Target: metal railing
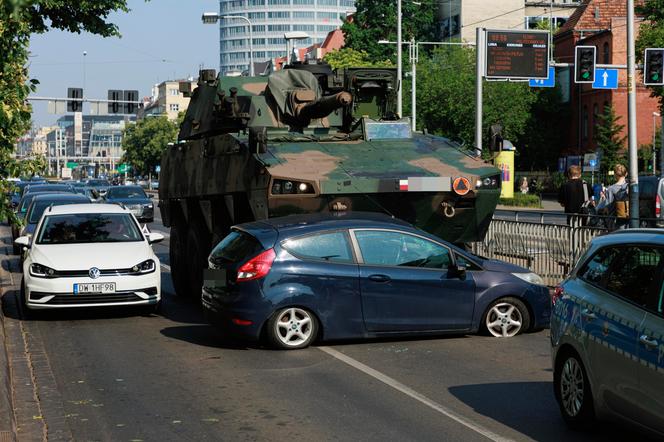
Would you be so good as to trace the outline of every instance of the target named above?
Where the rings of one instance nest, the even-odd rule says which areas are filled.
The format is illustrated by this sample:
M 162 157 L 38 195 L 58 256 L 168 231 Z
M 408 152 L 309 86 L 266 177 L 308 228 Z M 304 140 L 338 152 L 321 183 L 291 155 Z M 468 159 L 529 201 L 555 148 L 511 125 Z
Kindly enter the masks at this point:
M 615 229 L 615 218 L 611 217 L 594 216 L 590 217 L 581 215 L 568 217 L 558 212 L 501 211 L 495 214 L 483 242 L 472 243 L 471 248 L 472 252 L 478 255 L 504 261 L 523 266 L 540 275 L 548 286 L 555 286 L 565 278 L 587 247 L 588 243 L 595 237 L 609 232 Z M 657 220 L 641 219 L 642 223 L 652 226 L 657 226 Z

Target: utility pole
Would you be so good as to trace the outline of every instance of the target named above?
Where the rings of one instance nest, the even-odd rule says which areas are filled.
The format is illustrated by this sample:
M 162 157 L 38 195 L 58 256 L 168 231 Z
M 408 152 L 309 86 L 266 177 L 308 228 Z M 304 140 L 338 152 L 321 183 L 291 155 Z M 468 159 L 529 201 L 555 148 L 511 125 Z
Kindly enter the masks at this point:
M 628 141 L 629 163 L 629 207 L 630 227 L 635 228 L 639 227 L 639 197 L 638 174 L 637 139 L 636 102 L 635 61 L 634 7 L 634 0 L 627 0 L 627 48 L 628 90 Z
M 663 112 L 660 108 L 661 118 L 662 118 L 661 123 L 661 130 L 660 143 L 661 141 L 660 150 L 660 166 L 659 170 L 661 175 L 664 176 L 664 110 Z
M 475 134 L 475 148 L 480 156 L 482 152 L 482 145 L 483 103 L 483 86 L 484 64 L 484 47 L 485 49 L 484 39 L 486 34 L 484 29 L 478 27 L 476 31 L 476 109 Z
M 418 60 L 418 45 L 415 41 L 415 37 L 412 37 L 409 45 L 410 53 L 411 73 L 412 73 L 411 77 L 412 82 L 411 97 L 412 130 L 414 133 L 416 130 L 416 67 Z
M 397 0 L 397 75 L 398 79 L 397 100 L 397 113 L 400 119 L 403 115 L 402 108 L 402 90 L 403 92 L 402 83 L 403 79 L 402 68 L 402 6 L 402 0 Z

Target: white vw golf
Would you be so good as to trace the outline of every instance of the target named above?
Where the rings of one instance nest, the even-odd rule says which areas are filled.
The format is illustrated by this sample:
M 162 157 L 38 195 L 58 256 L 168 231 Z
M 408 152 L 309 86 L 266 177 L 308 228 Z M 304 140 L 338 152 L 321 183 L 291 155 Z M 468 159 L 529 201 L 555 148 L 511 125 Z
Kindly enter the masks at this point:
M 155 232 L 149 233 L 142 231 L 135 217 L 125 208 L 112 204 L 79 204 L 81 205 L 52 206 L 45 211 L 32 237 L 25 236 L 16 239 L 16 244 L 27 249 L 23 266 L 24 273 L 21 290 L 22 303 L 27 310 L 130 305 L 142 305 L 155 310 L 159 309 L 161 298 L 160 263 L 150 244 L 163 240 L 163 235 Z

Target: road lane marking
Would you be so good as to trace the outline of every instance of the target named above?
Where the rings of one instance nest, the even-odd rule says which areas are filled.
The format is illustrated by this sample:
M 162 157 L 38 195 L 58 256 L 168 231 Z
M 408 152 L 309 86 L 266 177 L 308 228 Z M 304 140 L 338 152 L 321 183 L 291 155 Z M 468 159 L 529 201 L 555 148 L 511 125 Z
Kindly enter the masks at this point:
M 512 442 L 513 440 L 499 435 L 464 417 L 452 410 L 430 399 L 396 380 L 354 359 L 340 352 L 329 347 L 316 347 L 320 350 L 335 358 L 405 394 L 436 411 L 495 442 Z

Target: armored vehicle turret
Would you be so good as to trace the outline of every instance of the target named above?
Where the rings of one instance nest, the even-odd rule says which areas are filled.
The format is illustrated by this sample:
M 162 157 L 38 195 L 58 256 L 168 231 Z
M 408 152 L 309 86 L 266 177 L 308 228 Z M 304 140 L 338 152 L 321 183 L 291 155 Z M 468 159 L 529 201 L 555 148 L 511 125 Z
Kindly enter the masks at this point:
M 355 68 L 333 71 L 326 65 L 298 64 L 264 77 L 216 77 L 212 71 L 202 71 L 196 88 L 190 92 L 184 82 L 182 90 L 192 98 L 179 134 L 179 141 L 168 148 L 162 156 L 159 192 L 162 221 L 171 229 L 170 258 L 173 281 L 178 294 L 200 295 L 202 275 L 211 248 L 228 233 L 230 226 L 247 221 L 298 213 L 364 211 L 382 212 L 405 220 L 446 240 L 458 243 L 482 240 L 500 195 L 500 171 L 445 138 L 411 132 L 410 119 L 399 119 L 396 113 L 396 70 L 389 68 Z

